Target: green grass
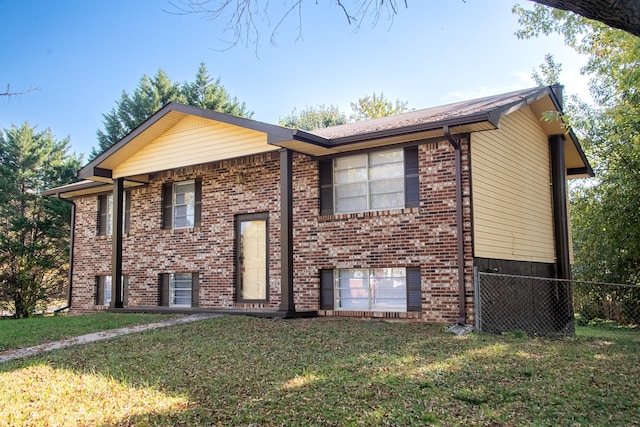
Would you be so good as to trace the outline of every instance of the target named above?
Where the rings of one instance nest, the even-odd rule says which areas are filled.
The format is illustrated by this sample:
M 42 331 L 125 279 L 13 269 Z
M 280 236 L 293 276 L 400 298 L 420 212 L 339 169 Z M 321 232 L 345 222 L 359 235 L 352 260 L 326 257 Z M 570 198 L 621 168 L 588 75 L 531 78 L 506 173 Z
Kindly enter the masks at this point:
M 330 319 L 311 319 L 288 321 L 226 316 L 67 349 L 0 365 L 0 424 L 17 425 L 251 425 L 262 426 L 299 425 L 613 425 L 638 425 L 640 418 L 640 331 L 616 330 L 599 337 L 596 329 L 580 328 L 576 338 L 552 340 L 506 335 L 502 336 L 474 335 L 459 337 L 445 333 L 443 326 Z
M 48 316 L 23 319 L 0 319 L 0 352 L 39 344 L 99 331 L 153 322 L 170 318 L 166 315 L 134 314 L 117 314 L 104 312 L 99 314 L 82 316 Z

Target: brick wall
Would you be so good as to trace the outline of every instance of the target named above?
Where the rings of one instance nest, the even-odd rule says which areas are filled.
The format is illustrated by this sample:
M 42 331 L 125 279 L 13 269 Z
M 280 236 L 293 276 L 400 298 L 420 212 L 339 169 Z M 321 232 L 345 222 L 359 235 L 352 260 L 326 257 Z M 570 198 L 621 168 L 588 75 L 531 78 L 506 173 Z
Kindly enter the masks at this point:
M 426 321 L 451 323 L 458 320 L 458 290 L 455 161 L 455 153 L 448 141 L 419 145 L 420 191 L 421 204 L 418 208 L 323 216 L 318 216 L 319 204 L 317 163 L 303 155 L 294 155 L 294 239 L 295 257 L 294 262 L 295 290 L 297 307 L 319 309 L 319 269 L 354 268 L 420 267 L 422 276 L 423 312 L 418 317 Z M 472 315 L 473 290 L 472 280 L 471 221 L 468 155 L 468 145 L 465 140 L 463 147 L 463 195 L 465 232 L 465 276 L 468 311 Z M 377 313 L 321 311 L 325 315 L 387 317 L 394 318 L 416 318 L 416 313 Z
M 232 307 L 277 308 L 280 301 L 280 265 L 279 162 L 277 152 L 238 159 L 184 168 L 153 174 L 148 185 L 131 189 L 130 233 L 123 237 L 123 274 L 128 276 L 129 295 L 128 306 L 159 306 L 159 273 L 199 272 L 200 285 L 199 303 L 201 307 Z M 269 302 L 265 304 L 235 304 L 235 215 L 269 211 Z M 91 311 L 103 308 L 95 306 L 95 275 L 111 275 L 111 236 L 97 236 L 97 196 L 88 196 L 75 199 L 77 207 L 73 301 L 73 311 Z M 202 225 L 196 229 L 162 230 L 162 186 L 164 182 L 189 180 L 202 177 Z M 238 183 L 238 174 L 243 175 L 243 183 Z
M 129 306 L 157 306 L 159 302 L 158 274 L 177 272 L 198 272 L 200 276 L 200 307 L 236 307 L 277 308 L 280 302 L 280 224 L 279 157 L 277 152 L 152 174 L 149 185 L 131 189 L 130 232 L 123 239 L 123 272 L 129 279 Z M 421 267 L 422 276 L 423 310 L 421 314 L 409 313 L 375 314 L 376 317 L 406 318 L 437 322 L 456 322 L 458 310 L 456 198 L 453 148 L 445 141 L 420 145 L 419 154 L 421 206 L 417 208 L 354 214 L 319 216 L 318 163 L 306 155 L 296 154 L 293 159 L 294 269 L 295 304 L 298 310 L 319 310 L 319 269 L 350 268 Z M 235 303 L 235 215 L 269 211 L 269 303 L 256 305 Z M 101 309 L 95 306 L 95 275 L 111 275 L 111 237 L 97 235 L 97 195 L 76 198 L 77 210 L 73 299 L 73 310 L 77 312 Z M 192 179 L 202 177 L 202 226 L 194 229 L 162 230 L 162 183 Z M 471 224 L 468 146 L 463 143 L 465 243 L 465 272 L 468 313 L 472 315 L 472 277 Z M 363 312 L 327 312 L 323 315 L 366 316 Z M 243 176 L 243 184 L 237 183 L 240 172 Z

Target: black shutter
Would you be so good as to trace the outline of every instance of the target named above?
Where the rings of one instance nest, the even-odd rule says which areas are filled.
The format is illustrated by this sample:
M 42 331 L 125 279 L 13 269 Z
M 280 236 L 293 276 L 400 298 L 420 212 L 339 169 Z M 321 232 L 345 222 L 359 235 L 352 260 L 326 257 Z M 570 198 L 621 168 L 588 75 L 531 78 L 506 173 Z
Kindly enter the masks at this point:
M 320 310 L 334 310 L 334 275 L 333 270 L 329 269 L 320 269 Z
M 414 147 L 409 147 L 404 150 L 405 174 L 405 207 L 420 207 L 419 180 L 419 171 L 418 146 Z
M 407 300 L 407 312 L 422 312 L 422 298 L 421 275 L 420 268 L 412 268 L 406 268 L 406 278 Z
M 163 184 L 163 225 L 162 229 L 171 229 L 173 224 L 172 218 L 173 208 L 172 210 L 173 200 L 173 183 L 169 182 Z
M 124 217 L 123 230 L 123 234 L 127 234 L 129 233 L 130 225 L 130 218 L 131 200 L 131 196 L 130 191 L 125 191 L 124 194 Z
M 169 274 L 165 273 L 159 275 L 159 306 L 169 306 Z
M 199 178 L 195 180 L 195 194 L 194 217 L 194 227 L 201 227 L 201 215 L 202 193 L 202 180 L 203 179 Z
M 95 304 L 99 306 L 104 305 L 104 276 L 96 276 L 96 293 Z
M 199 274 L 197 273 L 192 273 L 192 299 L 191 306 L 194 307 L 199 307 Z
M 122 297 L 123 306 L 127 306 L 128 304 L 129 291 L 128 284 L 128 276 L 123 274 L 122 279 L 122 283 L 123 299 Z
M 108 207 L 107 200 L 107 195 L 99 195 L 98 198 L 98 231 L 97 229 L 99 235 L 106 235 L 107 225 L 107 215 L 108 215 L 107 211 Z
M 334 205 L 333 196 L 333 160 L 325 160 L 319 161 L 319 172 L 320 194 L 320 215 L 332 215 L 334 210 L 333 203 Z

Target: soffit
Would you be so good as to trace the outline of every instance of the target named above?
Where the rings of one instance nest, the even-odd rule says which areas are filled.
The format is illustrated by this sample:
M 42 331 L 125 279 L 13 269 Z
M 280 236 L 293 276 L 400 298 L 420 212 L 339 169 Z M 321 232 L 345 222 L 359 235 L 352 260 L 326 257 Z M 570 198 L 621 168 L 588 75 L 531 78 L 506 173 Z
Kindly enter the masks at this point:
M 147 128 L 141 133 L 124 145 L 103 161 L 99 163 L 98 167 L 111 170 L 134 154 L 169 130 L 187 116 L 186 112 L 170 111 L 159 119 L 151 126 Z

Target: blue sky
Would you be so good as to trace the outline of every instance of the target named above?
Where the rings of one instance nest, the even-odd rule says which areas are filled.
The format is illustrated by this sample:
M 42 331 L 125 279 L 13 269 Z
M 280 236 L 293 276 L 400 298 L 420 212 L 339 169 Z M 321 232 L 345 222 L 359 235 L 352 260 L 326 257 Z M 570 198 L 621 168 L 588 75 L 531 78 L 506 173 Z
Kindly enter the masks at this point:
M 410 1 L 408 9 L 401 8 L 393 23 L 383 18 L 374 28 L 368 21 L 358 30 L 348 24 L 341 11 L 332 0 L 306 1 L 302 17 L 302 38 L 298 37 L 298 20 L 295 16 L 285 22 L 278 32 L 275 45 L 269 42 L 270 32 L 262 34 L 259 47 L 241 45 L 225 50 L 233 34 L 223 32 L 226 20 L 210 21 L 199 15 L 183 15 L 166 13 L 173 8 L 167 0 L 53 1 L 39 0 L 0 0 L 0 87 L 18 91 L 34 87 L 40 88 L 26 95 L 0 98 L 0 129 L 27 122 L 41 130 L 49 127 L 57 138 L 70 137 L 72 151 L 86 154 L 97 144 L 95 134 L 102 126 L 102 114 L 111 111 L 123 90 L 132 93 L 143 74 L 152 75 L 161 67 L 174 82 L 192 81 L 201 61 L 205 63 L 212 77 L 219 78 L 227 90 L 254 112 L 253 119 L 274 124 L 294 110 L 321 104 L 337 106 L 349 115 L 350 103 L 366 95 L 383 92 L 387 98 L 407 101 L 411 108 L 419 109 L 533 86 L 532 70 L 542 63 L 546 53 L 552 53 L 563 66 L 562 80 L 568 93 L 587 94 L 586 79 L 578 73 L 585 60 L 565 47 L 557 36 L 526 41 L 518 40 L 513 34 L 517 27 L 517 17 L 510 12 L 515 0 L 482 0 Z M 272 9 L 271 22 L 281 15 Z

